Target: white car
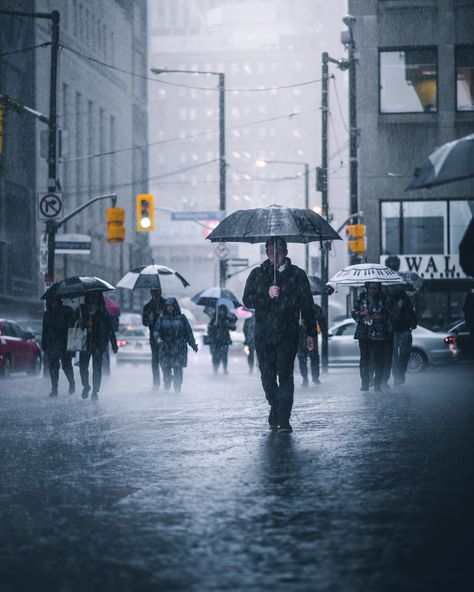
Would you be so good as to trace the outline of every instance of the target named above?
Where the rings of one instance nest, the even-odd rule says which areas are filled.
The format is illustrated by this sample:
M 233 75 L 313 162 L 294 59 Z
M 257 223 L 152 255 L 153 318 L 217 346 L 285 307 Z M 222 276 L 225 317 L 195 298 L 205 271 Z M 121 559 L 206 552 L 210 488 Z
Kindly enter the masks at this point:
M 128 325 L 124 327 L 120 327 L 116 337 L 117 339 L 118 350 L 116 356 L 116 363 L 142 363 L 151 362 L 151 352 L 149 338 L 149 330 L 146 326 Z
M 431 365 L 444 364 L 456 361 L 457 353 L 444 340 L 448 336 L 448 332 L 434 332 L 419 326 L 412 333 L 413 341 L 408 366 L 408 372 L 419 372 Z M 329 366 L 354 366 L 359 364 L 360 355 L 358 343 L 354 338 L 356 323 L 352 318 L 348 318 L 330 327 L 328 334 Z

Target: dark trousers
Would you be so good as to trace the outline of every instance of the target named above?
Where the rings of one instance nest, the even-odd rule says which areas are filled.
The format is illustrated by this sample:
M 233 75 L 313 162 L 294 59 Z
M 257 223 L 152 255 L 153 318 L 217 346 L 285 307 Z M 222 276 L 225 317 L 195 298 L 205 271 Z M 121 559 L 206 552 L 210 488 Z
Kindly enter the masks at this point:
M 294 381 L 293 376 L 294 364 L 298 347 L 298 334 L 294 336 L 290 336 L 284 341 L 274 344 L 256 341 L 256 350 L 261 376 L 261 380 L 267 401 L 278 418 L 278 424 L 284 424 L 289 420 L 293 404 L 294 392 Z
M 392 372 L 392 368 L 394 345 L 394 334 L 390 333 L 386 340 L 380 343 L 384 343 L 384 358 L 382 378 L 382 384 L 387 384 Z
M 360 359 L 360 374 L 363 388 L 369 388 L 371 369 L 373 363 L 374 377 L 374 388 L 380 389 L 382 384 L 383 376 L 385 353 L 385 340 L 379 340 L 359 339 Z
M 179 366 L 162 366 L 163 373 L 163 377 L 164 387 L 167 391 L 171 386 L 172 381 L 175 392 L 180 392 L 183 379 L 183 368 Z
M 102 365 L 103 351 L 92 351 L 80 352 L 79 364 L 82 387 L 90 387 L 89 380 L 89 363 L 92 356 L 92 378 L 93 392 L 97 393 L 100 389 L 102 376 Z
M 299 349 L 297 354 L 300 372 L 303 379 L 306 382 L 308 378 L 308 372 L 307 359 L 309 356 L 312 378 L 314 382 L 315 379 L 319 379 L 320 373 L 320 360 L 318 346 L 318 341 L 314 339 L 314 347 L 312 351 L 308 351 L 306 347 L 303 349 Z
M 255 362 L 255 347 L 253 346 L 248 346 L 248 354 L 247 359 L 249 367 L 250 372 L 252 372 L 254 368 Z
M 48 351 L 49 369 L 50 376 L 53 392 L 57 392 L 59 379 L 59 370 L 61 366 L 70 386 L 74 386 L 74 376 L 72 364 L 72 353 L 65 351 L 57 351 L 51 350 Z
M 152 358 L 151 364 L 152 368 L 153 379 L 153 383 L 156 387 L 160 385 L 160 347 L 154 343 L 150 343 Z
M 410 330 L 405 331 L 394 334 L 393 353 L 393 374 L 395 383 L 402 384 L 405 382 L 405 376 L 412 347 L 412 334 Z
M 212 360 L 213 368 L 216 373 L 221 362 L 225 372 L 227 370 L 228 360 L 228 350 L 229 346 L 227 345 L 213 345 L 212 350 Z

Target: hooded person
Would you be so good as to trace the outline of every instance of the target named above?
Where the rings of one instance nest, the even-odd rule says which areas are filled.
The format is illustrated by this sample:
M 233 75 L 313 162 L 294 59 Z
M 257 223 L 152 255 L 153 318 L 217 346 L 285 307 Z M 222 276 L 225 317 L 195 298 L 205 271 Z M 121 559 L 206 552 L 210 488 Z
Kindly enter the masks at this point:
M 230 331 L 235 331 L 237 318 L 234 314 L 230 314 L 226 304 L 220 304 L 217 309 L 217 314 L 214 314 L 208 325 L 208 334 L 210 343 L 210 347 L 214 372 L 217 374 L 219 366 L 222 363 L 224 374 L 228 374 L 227 366 L 228 362 L 228 350 L 229 346 L 232 342 L 230 336 Z
M 267 260 L 249 274 L 244 291 L 243 302 L 246 307 L 255 310 L 255 343 L 262 384 L 270 409 L 268 420 L 271 429 L 276 429 L 280 432 L 291 432 L 292 428 L 289 422 L 294 399 L 294 364 L 298 348 L 299 326 L 300 315 L 303 319 L 307 337 L 307 346 L 310 351 L 314 347 L 313 332 L 316 324 L 313 303 L 309 281 L 305 272 L 291 262 L 287 255 L 288 251 L 286 241 L 281 237 L 272 237 L 266 243 Z
M 157 320 L 153 329 L 153 337 L 160 349 L 160 362 L 163 373 L 164 390 L 169 390 L 173 381 L 174 392 L 180 392 L 183 379 L 183 368 L 187 366 L 187 348 L 188 344 L 196 353 L 198 349 L 191 327 L 185 315 L 181 313 L 179 305 L 175 297 L 165 299 L 163 312 Z
M 63 304 L 62 300 L 58 297 L 54 296 L 46 299 L 46 310 L 43 316 L 43 325 L 41 342 L 41 346 L 48 358 L 50 376 L 52 388 L 50 396 L 55 398 L 58 394 L 59 372 L 60 364 L 69 384 L 69 394 L 75 393 L 75 385 L 74 374 L 72 364 L 72 354 L 67 351 L 67 345 L 68 329 L 74 326 L 74 312 L 72 308 Z
M 150 345 L 152 357 L 151 363 L 153 378 L 153 384 L 155 388 L 159 388 L 161 379 L 160 378 L 160 349 L 153 337 L 153 330 L 157 320 L 162 313 L 163 312 L 165 300 L 162 296 L 161 288 L 151 289 L 151 299 L 144 305 L 142 313 L 142 324 L 149 328 L 150 340 Z

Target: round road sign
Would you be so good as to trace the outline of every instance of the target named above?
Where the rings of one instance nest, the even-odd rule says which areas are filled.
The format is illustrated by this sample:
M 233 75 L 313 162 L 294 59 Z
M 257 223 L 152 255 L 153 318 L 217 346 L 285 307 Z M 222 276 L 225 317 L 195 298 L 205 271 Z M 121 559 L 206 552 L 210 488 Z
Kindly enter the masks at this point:
M 225 259 L 227 258 L 229 254 L 229 250 L 227 246 L 227 245 L 221 243 L 217 245 L 216 250 L 216 254 L 219 259 Z
M 39 209 L 40 215 L 43 219 L 50 220 L 55 219 L 61 216 L 62 210 L 62 200 L 60 196 L 56 194 L 52 193 L 48 193 L 40 198 L 39 203 Z

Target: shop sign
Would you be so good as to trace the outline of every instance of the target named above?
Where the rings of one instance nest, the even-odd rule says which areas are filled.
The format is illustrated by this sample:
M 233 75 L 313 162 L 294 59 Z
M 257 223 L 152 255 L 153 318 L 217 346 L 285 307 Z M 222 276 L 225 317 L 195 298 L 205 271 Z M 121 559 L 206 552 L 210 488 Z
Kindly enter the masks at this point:
M 427 280 L 432 279 L 462 279 L 467 278 L 460 265 L 458 255 L 412 255 L 408 254 L 404 255 L 389 256 L 398 258 L 400 262 L 400 271 L 410 271 L 415 272 L 423 278 Z M 382 255 L 380 258 L 380 264 L 385 264 L 389 255 Z

